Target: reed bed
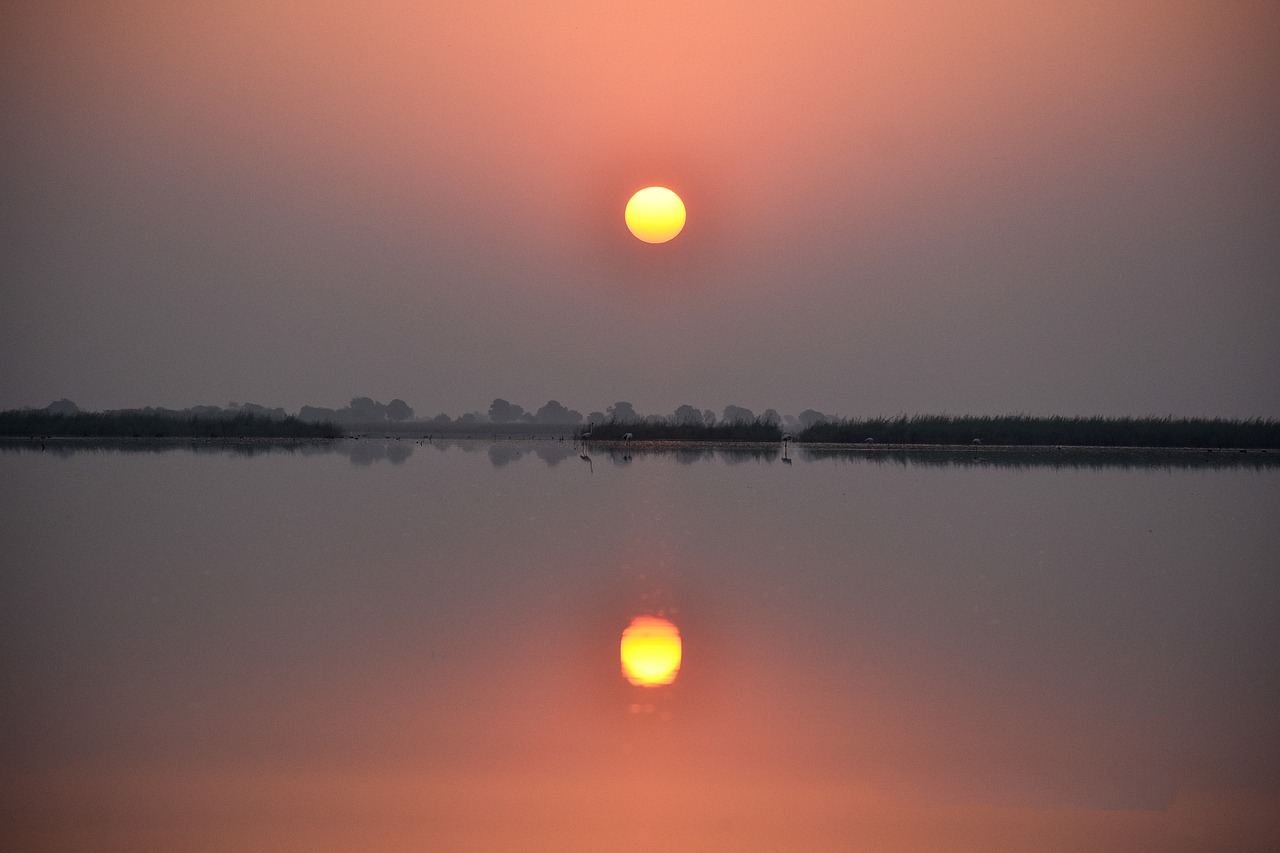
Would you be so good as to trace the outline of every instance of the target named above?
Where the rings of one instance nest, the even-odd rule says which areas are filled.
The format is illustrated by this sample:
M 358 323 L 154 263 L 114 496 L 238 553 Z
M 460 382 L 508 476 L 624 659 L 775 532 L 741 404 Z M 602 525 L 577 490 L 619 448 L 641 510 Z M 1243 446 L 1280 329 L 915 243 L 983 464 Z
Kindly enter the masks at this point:
M 1234 448 L 1280 448 L 1280 420 L 1259 418 L 1240 420 L 1218 418 L 1029 416 L 1023 415 L 983 416 L 918 415 L 823 421 L 810 426 L 797 435 L 799 441 L 815 443 L 933 444 L 944 445 L 975 444 L 1039 446 Z
M 153 412 L 118 411 L 57 414 L 36 410 L 11 410 L 0 412 L 0 435 L 39 438 L 53 437 L 124 438 L 341 438 L 344 432 L 334 424 L 306 422 L 291 416 L 280 419 L 249 413 L 239 413 L 232 416 L 194 416 Z

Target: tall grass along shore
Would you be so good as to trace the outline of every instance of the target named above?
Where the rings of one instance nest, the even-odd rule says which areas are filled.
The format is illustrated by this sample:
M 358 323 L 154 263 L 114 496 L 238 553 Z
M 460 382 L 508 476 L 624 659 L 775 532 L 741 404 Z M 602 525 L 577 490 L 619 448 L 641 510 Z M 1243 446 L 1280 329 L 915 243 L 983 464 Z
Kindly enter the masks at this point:
M 1042 446 L 1131 447 L 1223 449 L 1229 448 L 1280 449 L 1280 420 L 1259 418 L 1240 420 L 1213 418 L 1133 417 L 1037 417 L 1025 415 L 984 416 L 917 415 L 821 421 L 802 430 L 796 439 L 809 443 L 939 444 L 944 445 L 972 444 Z
M 302 421 L 292 416 L 276 418 L 250 413 L 239 413 L 232 416 L 190 416 L 151 411 L 80 412 L 67 414 L 52 413 L 39 410 L 11 410 L 0 412 L 0 435 L 12 437 L 47 438 L 55 437 L 120 438 L 341 438 L 344 432 L 332 423 L 316 423 Z

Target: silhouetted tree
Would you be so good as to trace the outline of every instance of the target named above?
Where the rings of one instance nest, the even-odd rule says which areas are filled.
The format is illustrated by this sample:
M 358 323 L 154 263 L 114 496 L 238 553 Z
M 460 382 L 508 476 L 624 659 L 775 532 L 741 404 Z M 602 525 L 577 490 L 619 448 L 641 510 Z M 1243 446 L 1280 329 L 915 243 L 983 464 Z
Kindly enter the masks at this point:
M 299 411 L 297 416 L 299 420 L 318 423 L 327 422 L 337 422 L 341 419 L 336 410 L 330 408 L 307 406 L 304 405 Z
M 834 419 L 823 413 L 812 409 L 806 409 L 799 414 L 798 420 L 802 429 L 824 421 L 829 421 Z
M 722 421 L 726 423 L 750 422 L 755 420 L 755 414 L 749 409 L 733 405 L 728 405 L 723 411 Z
M 772 426 L 780 426 L 782 421 L 781 415 L 775 410 L 771 408 L 766 410 L 760 417 L 761 421 Z
M 352 399 L 348 407 L 349 411 L 348 418 L 352 421 L 362 423 L 372 423 L 385 421 L 385 407 L 381 404 L 368 397 L 358 397 Z
M 707 409 L 702 412 L 702 422 L 704 426 L 710 427 L 715 425 L 716 421 L 716 416 L 713 410 Z
M 607 415 L 614 420 L 620 422 L 628 422 L 641 420 L 640 416 L 629 402 L 621 401 L 615 403 L 607 408 Z
M 280 420 L 288 416 L 286 412 L 282 407 L 277 407 L 271 408 L 257 404 L 251 403 L 245 403 L 233 412 L 229 412 L 230 415 L 236 412 L 260 416 Z
M 536 412 L 537 423 L 548 424 L 580 424 L 583 420 L 581 413 L 568 409 L 557 401 L 551 400 Z
M 494 423 L 507 423 L 520 420 L 525 413 L 523 407 L 509 402 L 501 398 L 495 398 L 491 404 L 488 411 L 490 421 Z
M 66 398 L 62 398 L 46 406 L 43 411 L 51 414 L 70 415 L 79 413 L 81 411 L 75 403 Z
M 414 414 L 413 409 L 406 404 L 403 400 L 397 398 L 392 400 L 385 408 L 386 417 L 393 421 L 399 422 L 412 419 Z
M 701 424 L 703 421 L 702 411 L 693 406 L 685 404 L 678 407 L 675 412 L 673 418 L 674 422 L 678 424 Z

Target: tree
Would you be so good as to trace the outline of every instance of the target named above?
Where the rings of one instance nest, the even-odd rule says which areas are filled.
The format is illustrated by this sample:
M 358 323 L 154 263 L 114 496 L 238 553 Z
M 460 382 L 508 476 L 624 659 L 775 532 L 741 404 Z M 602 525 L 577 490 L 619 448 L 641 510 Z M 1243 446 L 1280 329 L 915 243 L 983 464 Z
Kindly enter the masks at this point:
M 489 408 L 489 420 L 494 423 L 508 423 L 520 420 L 525 413 L 523 407 L 509 402 L 501 398 L 495 398 Z
M 358 397 L 352 399 L 348 407 L 350 420 L 357 423 L 377 423 L 385 420 L 385 407 L 381 404 L 368 397 Z
M 748 423 L 755 420 L 755 414 L 749 409 L 733 405 L 728 405 L 723 411 L 722 421 L 725 423 L 736 423 L 741 422 Z
M 581 413 L 568 409 L 557 401 L 551 400 L 536 412 L 537 423 L 548 424 L 580 424 L 583 420 Z
M 621 401 L 607 407 L 607 415 L 616 422 L 628 422 L 639 421 L 641 418 L 630 402 Z
M 705 426 L 710 427 L 715 425 L 716 421 L 716 416 L 713 410 L 708 409 L 702 412 L 702 421 Z
M 338 422 L 340 418 L 337 411 L 329 408 L 308 406 L 304 405 L 299 411 L 298 416 L 299 420 L 310 422 Z
M 685 404 L 678 407 L 674 414 L 674 422 L 678 424 L 686 425 L 697 425 L 703 422 L 702 412 L 697 408 L 693 406 Z
M 812 409 L 806 409 L 799 414 L 798 418 L 802 429 L 824 421 L 833 420 L 828 415 Z
M 768 409 L 761 415 L 760 420 L 764 423 L 774 426 L 780 426 L 782 419 L 779 413 L 775 410 L 771 408 Z
M 414 412 L 403 400 L 397 398 L 392 400 L 386 407 L 385 411 L 386 415 L 390 420 L 399 422 L 409 420 L 413 418 Z

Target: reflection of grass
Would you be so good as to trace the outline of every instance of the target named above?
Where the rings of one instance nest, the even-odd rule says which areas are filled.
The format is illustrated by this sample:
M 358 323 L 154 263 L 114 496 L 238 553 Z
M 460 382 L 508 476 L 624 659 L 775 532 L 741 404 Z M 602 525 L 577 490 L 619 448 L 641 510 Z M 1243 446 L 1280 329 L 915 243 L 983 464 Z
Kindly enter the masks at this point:
M 1244 420 L 1158 417 L 1036 417 L 1024 415 L 989 416 L 916 415 L 891 418 L 849 419 L 816 423 L 802 431 L 798 437 L 803 442 L 862 443 L 869 438 L 876 443 L 899 444 L 972 444 L 975 440 L 992 445 L 1053 445 L 1109 447 L 1274 448 L 1280 448 L 1280 421 L 1260 418 Z
M 1249 469 L 1259 471 L 1280 468 L 1280 454 L 1270 450 L 1157 448 L 1114 447 L 1110 448 L 1037 446 L 1007 446 L 977 451 L 937 446 L 930 448 L 896 446 L 848 447 L 818 445 L 799 447 L 797 457 L 807 462 L 829 462 L 904 467 L 1041 469 L 1068 470 L 1160 470 Z
M 737 421 L 712 425 L 676 422 L 660 419 L 648 419 L 640 421 L 618 421 L 610 420 L 592 427 L 590 440 L 622 440 L 626 434 L 631 433 L 635 441 L 659 440 L 716 441 L 779 441 L 782 435 L 781 430 L 776 424 L 756 418 L 752 421 Z
M 0 412 L 0 435 L 38 437 L 115 437 L 160 438 L 177 437 L 232 438 L 264 437 L 273 438 L 337 438 L 342 436 L 342 430 L 333 424 L 303 422 L 294 417 L 277 419 L 249 413 L 241 413 L 231 416 L 192 416 L 154 412 L 132 412 L 124 411 L 95 413 L 55 414 L 42 411 L 11 411 Z

